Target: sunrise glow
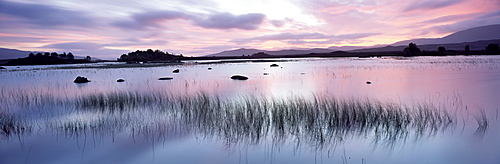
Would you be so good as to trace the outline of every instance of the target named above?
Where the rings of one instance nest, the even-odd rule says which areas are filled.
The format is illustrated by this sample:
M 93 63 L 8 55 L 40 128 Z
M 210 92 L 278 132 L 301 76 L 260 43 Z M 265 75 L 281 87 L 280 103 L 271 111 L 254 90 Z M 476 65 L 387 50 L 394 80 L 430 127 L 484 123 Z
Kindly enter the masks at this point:
M 209 1 L 159 0 L 137 1 L 127 0 L 118 2 L 114 1 L 87 1 L 69 0 L 65 1 L 45 0 L 34 1 L 16 0 L 0 0 L 0 47 L 33 51 L 71 51 L 82 56 L 89 55 L 104 58 L 117 58 L 120 54 L 141 49 L 158 49 L 178 54 L 185 54 L 189 56 L 201 56 L 238 48 L 251 48 L 269 50 L 296 48 L 327 48 L 333 46 L 362 46 L 387 45 L 402 40 L 416 38 L 432 38 L 443 37 L 451 33 L 474 27 L 500 23 L 500 0 L 421 0 L 399 1 L 388 0 L 376 1 L 359 0 L 353 1 L 327 0 L 263 0 L 251 1 L 237 0 L 231 1 L 217 0 Z

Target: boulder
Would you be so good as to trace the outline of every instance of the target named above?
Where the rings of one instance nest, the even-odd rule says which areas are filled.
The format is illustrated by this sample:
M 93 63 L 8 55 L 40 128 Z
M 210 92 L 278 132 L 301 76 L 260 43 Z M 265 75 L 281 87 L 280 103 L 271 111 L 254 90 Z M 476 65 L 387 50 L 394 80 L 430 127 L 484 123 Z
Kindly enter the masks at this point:
M 270 67 L 279 67 L 279 65 L 277 64 L 271 64 Z
M 174 78 L 172 77 L 162 77 L 158 78 L 158 80 L 171 80 Z
M 124 82 L 126 80 L 122 79 L 117 79 L 117 82 Z
M 236 80 L 247 80 L 248 78 L 248 77 L 240 75 L 235 75 L 231 76 L 231 79 Z
M 76 80 L 75 78 L 74 83 L 86 83 L 91 81 L 89 80 L 85 77 L 78 76 L 77 78 L 76 76 Z
M 372 82 L 371 81 L 367 81 L 366 84 L 372 84 Z
M 171 72 L 175 73 L 179 73 L 180 70 L 179 69 L 175 69 Z

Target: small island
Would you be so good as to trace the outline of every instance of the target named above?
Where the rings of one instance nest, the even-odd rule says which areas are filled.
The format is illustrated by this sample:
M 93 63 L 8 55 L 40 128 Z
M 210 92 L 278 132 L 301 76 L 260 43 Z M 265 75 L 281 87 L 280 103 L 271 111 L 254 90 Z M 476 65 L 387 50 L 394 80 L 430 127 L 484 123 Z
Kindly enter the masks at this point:
M 35 54 L 31 53 L 27 56 L 29 57 L 15 59 L 8 62 L 4 65 L 10 66 L 19 65 L 41 65 L 62 64 L 68 64 L 89 63 L 95 63 L 95 61 L 92 61 L 90 56 L 87 56 L 83 59 L 75 59 L 75 57 L 70 51 L 67 55 L 65 52 L 61 54 L 55 53 L 57 52 L 49 53 L 50 52 L 40 53 L 40 52 Z

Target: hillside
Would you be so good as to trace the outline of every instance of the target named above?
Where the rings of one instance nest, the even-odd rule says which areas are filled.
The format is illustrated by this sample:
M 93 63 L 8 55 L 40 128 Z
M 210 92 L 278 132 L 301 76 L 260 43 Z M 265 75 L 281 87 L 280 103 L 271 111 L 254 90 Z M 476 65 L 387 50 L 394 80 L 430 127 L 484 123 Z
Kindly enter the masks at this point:
M 464 50 L 465 46 L 468 45 L 470 46 L 470 50 L 475 51 L 485 50 L 485 47 L 489 44 L 499 44 L 500 46 L 500 39 L 495 39 L 497 40 L 486 40 L 471 42 L 456 43 L 440 44 L 432 44 L 422 45 L 417 42 L 416 41 L 418 47 L 422 50 L 429 51 L 437 51 L 438 47 L 441 46 L 445 47 L 448 50 L 457 50 L 461 51 Z M 359 49 L 351 51 L 349 52 L 380 52 L 399 51 L 403 51 L 404 48 L 408 46 L 409 41 L 406 45 L 402 46 L 388 46 L 384 47 L 374 48 Z
M 26 57 L 29 55 L 30 51 L 23 51 L 14 49 L 0 48 L 0 60 L 9 59 L 14 59 Z
M 491 40 L 500 39 L 500 24 L 496 25 L 493 25 L 477 27 L 457 32 L 449 35 L 442 38 L 426 38 L 406 40 L 397 42 L 393 44 L 390 45 L 392 46 L 400 46 L 407 45 L 411 42 L 419 44 L 419 45 L 438 44 L 454 43 L 473 42 L 483 40 Z

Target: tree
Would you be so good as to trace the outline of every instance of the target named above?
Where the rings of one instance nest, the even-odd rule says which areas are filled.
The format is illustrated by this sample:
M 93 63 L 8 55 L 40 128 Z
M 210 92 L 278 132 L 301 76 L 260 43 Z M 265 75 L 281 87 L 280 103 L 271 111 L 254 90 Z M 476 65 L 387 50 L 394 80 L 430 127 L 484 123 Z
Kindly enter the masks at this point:
M 50 53 L 49 52 L 45 52 L 44 55 L 45 57 L 49 57 L 50 55 Z
M 67 55 L 67 59 L 70 60 L 74 60 L 74 56 L 70 51 Z
M 439 46 L 438 48 L 438 52 L 442 53 L 446 52 L 446 48 L 442 46 Z
M 409 43 L 409 46 L 404 49 L 404 52 L 408 55 L 418 55 L 420 52 L 420 50 L 415 43 Z
M 54 52 L 50 54 L 50 56 L 55 57 L 57 57 L 59 55 L 55 52 Z
M 42 53 L 38 53 L 34 56 L 38 57 L 42 57 L 44 55 Z
M 66 53 L 62 53 L 64 54 L 59 54 L 59 57 L 62 59 L 66 59 L 67 56 Z
M 32 53 L 30 53 L 28 57 L 31 58 L 35 57 L 36 56 Z
M 91 57 L 90 56 L 86 56 L 85 59 L 85 60 L 90 61 L 91 61 Z
M 468 43 L 465 47 L 465 51 L 468 52 L 470 51 L 470 47 Z
M 499 51 L 500 50 L 500 46 L 497 44 L 488 44 L 487 48 L 486 46 L 486 51 L 495 52 Z

